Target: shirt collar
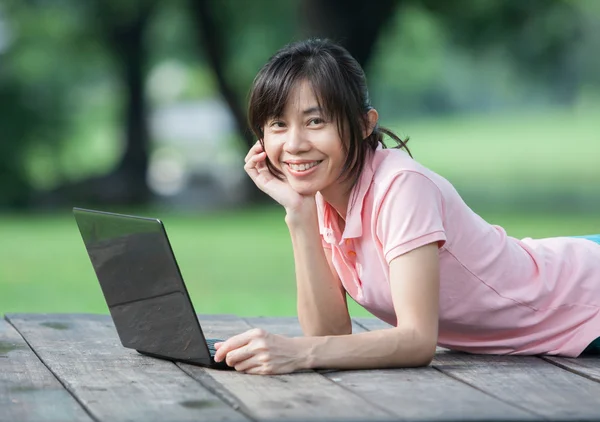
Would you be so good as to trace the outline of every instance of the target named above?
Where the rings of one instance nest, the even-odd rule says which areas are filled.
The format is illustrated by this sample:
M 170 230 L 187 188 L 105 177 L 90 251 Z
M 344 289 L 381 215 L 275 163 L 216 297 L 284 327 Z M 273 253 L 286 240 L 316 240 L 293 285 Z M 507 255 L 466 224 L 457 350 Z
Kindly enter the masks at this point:
M 362 210 L 364 201 L 366 194 L 372 183 L 374 173 L 372 164 L 374 155 L 374 153 L 369 153 L 365 162 L 360 176 L 353 188 L 350 197 L 346 217 L 344 233 L 342 237 L 346 239 L 349 238 L 357 238 L 362 236 Z

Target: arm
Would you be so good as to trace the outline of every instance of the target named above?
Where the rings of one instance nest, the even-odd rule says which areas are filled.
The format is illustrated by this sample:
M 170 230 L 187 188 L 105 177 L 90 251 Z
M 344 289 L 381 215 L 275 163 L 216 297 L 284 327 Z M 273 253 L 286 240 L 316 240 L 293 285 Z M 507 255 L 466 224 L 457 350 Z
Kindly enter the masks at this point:
M 310 368 L 359 369 L 394 367 L 412 367 L 429 365 L 434 355 L 437 341 L 438 285 L 437 244 L 431 243 L 404 254 L 392 260 L 390 271 L 393 299 L 399 323 L 397 327 L 384 330 L 348 335 L 316 337 L 300 337 L 290 338 L 272 334 L 260 329 L 253 329 L 216 344 L 217 352 L 214 359 L 218 362 L 224 360 L 238 371 L 253 374 L 281 374 Z
M 331 251 L 323 248 L 318 227 L 317 209 L 314 197 L 304 202 L 302 209 L 287 215 L 286 220 L 290 233 L 294 254 L 297 288 L 297 310 L 300 323 L 305 335 L 310 336 L 317 336 L 350 334 L 352 331 L 351 322 L 347 307 L 345 291 L 331 264 Z
M 434 356 L 437 342 L 438 326 L 439 272 L 437 242 L 413 250 L 392 260 L 390 266 L 390 280 L 393 300 L 398 322 L 397 327 L 375 331 L 335 337 L 330 336 L 319 338 L 312 337 L 292 339 L 298 342 L 301 349 L 309 351 L 301 367 L 308 368 L 323 368 L 352 369 L 390 367 L 408 367 L 429 365 Z
M 245 170 L 258 187 L 282 205 L 286 210 L 286 222 L 289 228 L 294 252 L 298 297 L 298 315 L 304 333 L 311 336 L 351 334 L 351 323 L 347 308 L 345 292 L 338 277 L 334 273 L 324 253 L 321 238 L 319 233 L 316 201 L 314 196 L 301 195 L 292 189 L 287 182 L 278 179 L 272 175 L 265 164 L 266 154 L 260 142 L 257 142 L 250 150 L 245 158 Z

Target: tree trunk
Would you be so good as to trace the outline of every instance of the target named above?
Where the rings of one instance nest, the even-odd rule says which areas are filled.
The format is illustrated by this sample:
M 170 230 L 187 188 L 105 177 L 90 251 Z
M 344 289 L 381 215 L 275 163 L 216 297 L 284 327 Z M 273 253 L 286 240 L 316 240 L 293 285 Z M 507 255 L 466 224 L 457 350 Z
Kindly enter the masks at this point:
M 247 124 L 247 115 L 241 98 L 227 79 L 225 68 L 227 53 L 224 46 L 225 33 L 215 21 L 211 0 L 190 0 L 190 8 L 196 24 L 199 45 L 206 54 L 218 85 L 219 90 L 234 118 L 238 132 L 248 150 L 256 141 Z M 246 178 L 249 202 L 263 203 L 271 200 L 268 196 L 258 189 L 251 179 Z M 244 165 L 240 161 L 240 166 Z
M 42 194 L 35 199 L 38 206 L 51 207 L 59 206 L 65 202 L 89 205 L 143 205 L 150 199 L 150 192 L 146 179 L 149 160 L 149 148 L 150 138 L 147 117 L 147 105 L 144 88 L 147 71 L 146 66 L 147 55 L 144 44 L 145 32 L 156 5 L 156 0 L 140 0 L 134 5 L 129 4 L 126 10 L 120 8 L 124 4 L 103 0 L 97 0 L 91 13 L 99 20 L 99 31 L 104 38 L 109 49 L 114 55 L 118 75 L 124 92 L 123 117 L 123 125 L 125 129 L 125 151 L 119 163 L 111 173 L 104 175 L 66 184 L 46 194 Z
M 209 0 L 190 0 L 190 8 L 196 23 L 196 27 L 199 44 L 205 52 L 217 82 L 219 90 L 223 98 L 226 102 L 234 118 L 239 133 L 246 145 L 248 149 L 255 143 L 255 139 L 247 126 L 247 117 L 246 112 L 242 104 L 241 99 L 227 79 L 225 69 L 225 63 L 227 55 L 223 42 L 225 35 L 220 26 L 215 21 L 211 1 Z
M 376 43 L 382 30 L 391 18 L 398 4 L 398 0 L 378 0 L 374 1 L 362 0 L 302 0 L 302 11 L 306 21 L 306 36 L 328 38 L 335 42 L 339 43 L 346 48 L 364 69 L 367 65 L 372 55 Z
M 127 203 L 144 203 L 150 198 L 150 193 L 146 178 L 149 161 L 149 151 L 150 137 L 148 123 L 148 107 L 145 92 L 145 82 L 147 74 L 147 54 L 144 42 L 145 32 L 155 7 L 155 3 L 150 1 L 140 1 L 138 11 L 124 23 L 108 26 L 108 44 L 115 53 L 118 63 L 118 68 L 125 94 L 124 114 L 125 140 L 125 150 L 120 162 L 114 172 L 114 176 L 123 183 L 123 189 L 118 190 L 122 200 Z M 114 186 L 111 190 L 115 192 Z

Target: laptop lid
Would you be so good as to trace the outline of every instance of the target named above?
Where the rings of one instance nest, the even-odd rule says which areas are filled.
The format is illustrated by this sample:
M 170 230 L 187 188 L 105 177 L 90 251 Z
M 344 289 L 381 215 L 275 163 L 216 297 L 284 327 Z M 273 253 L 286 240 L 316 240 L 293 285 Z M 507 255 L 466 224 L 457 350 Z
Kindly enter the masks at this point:
M 207 345 L 162 222 L 157 219 L 132 216 L 79 208 L 74 208 L 73 213 L 123 347 L 135 349 L 140 352 L 175 360 L 180 360 L 209 365 L 211 360 Z

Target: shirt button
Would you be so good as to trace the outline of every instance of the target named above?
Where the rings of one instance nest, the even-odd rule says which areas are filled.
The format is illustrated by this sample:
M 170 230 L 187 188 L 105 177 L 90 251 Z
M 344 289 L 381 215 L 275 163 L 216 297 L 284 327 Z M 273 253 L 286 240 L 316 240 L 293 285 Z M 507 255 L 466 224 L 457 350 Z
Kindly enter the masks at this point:
M 348 251 L 347 254 L 352 257 L 356 257 L 356 252 L 354 251 Z
M 346 239 L 345 242 L 346 245 L 351 245 L 352 241 L 350 239 Z

